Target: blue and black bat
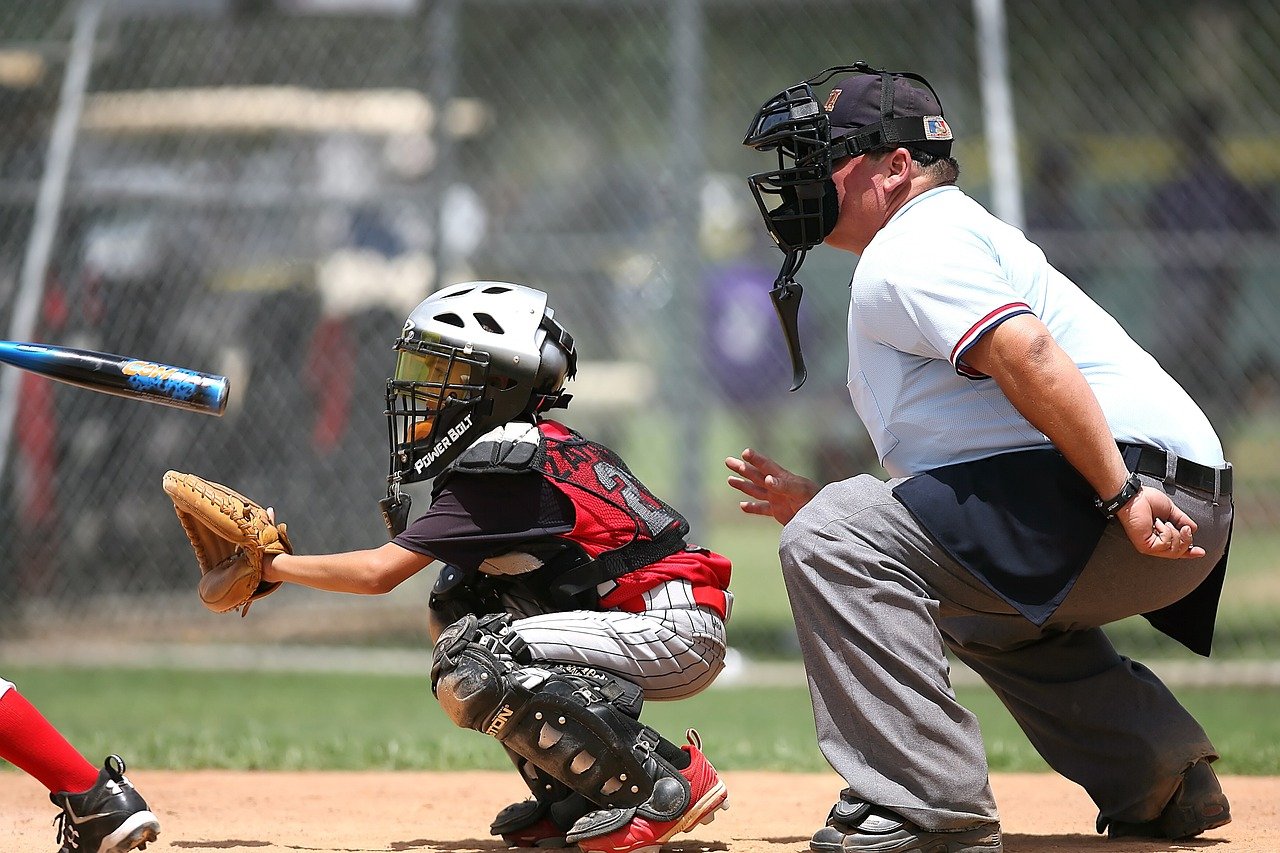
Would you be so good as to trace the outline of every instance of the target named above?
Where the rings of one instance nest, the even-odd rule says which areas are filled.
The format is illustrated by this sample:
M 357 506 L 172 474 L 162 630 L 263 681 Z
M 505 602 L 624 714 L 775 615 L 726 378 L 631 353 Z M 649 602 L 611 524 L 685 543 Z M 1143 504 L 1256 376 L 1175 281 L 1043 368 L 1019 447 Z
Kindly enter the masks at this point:
M 126 356 L 46 344 L 0 341 L 0 361 L 65 383 L 100 392 L 218 416 L 224 414 L 229 394 L 229 382 L 226 377 Z

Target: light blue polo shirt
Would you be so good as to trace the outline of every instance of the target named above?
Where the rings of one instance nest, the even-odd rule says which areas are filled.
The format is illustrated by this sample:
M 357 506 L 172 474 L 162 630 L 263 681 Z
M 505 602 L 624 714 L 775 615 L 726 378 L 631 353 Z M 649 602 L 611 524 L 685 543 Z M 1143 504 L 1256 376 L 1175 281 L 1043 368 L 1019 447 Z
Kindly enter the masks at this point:
M 875 236 L 858 262 L 851 284 L 848 387 L 854 406 L 866 426 L 885 469 L 893 476 L 909 476 L 945 465 L 979 459 L 1005 452 L 1044 447 L 1051 443 L 1014 408 L 994 380 L 965 365 L 962 355 L 985 333 L 1010 317 L 1030 312 L 1040 319 L 1081 370 L 1099 401 L 1117 440 L 1158 446 L 1205 465 L 1218 466 L 1224 463 L 1221 443 L 1199 406 L 1105 311 L 1047 262 L 1044 253 L 1017 229 L 1001 221 L 953 185 L 927 191 L 904 205 Z

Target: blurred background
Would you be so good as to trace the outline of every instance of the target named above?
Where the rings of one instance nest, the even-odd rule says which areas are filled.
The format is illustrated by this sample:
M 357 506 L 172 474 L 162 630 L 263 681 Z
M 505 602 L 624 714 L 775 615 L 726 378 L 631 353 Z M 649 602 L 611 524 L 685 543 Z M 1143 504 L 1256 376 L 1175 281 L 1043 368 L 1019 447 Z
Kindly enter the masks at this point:
M 1237 467 L 1238 518 L 1216 652 L 1247 665 L 1274 662 L 1280 654 L 1280 412 L 1276 227 L 1280 176 L 1280 7 L 1272 0 L 897 0 L 0 0 L 0 319 L 5 336 L 128 354 L 231 376 L 231 404 L 221 420 L 94 394 L 0 366 L 0 638 L 8 651 L 88 642 L 98 656 L 120 642 L 174 649 L 211 643 L 422 647 L 429 572 L 377 601 L 283 589 L 243 620 L 204 612 L 194 593 L 195 563 L 159 482 L 168 468 L 202 473 L 277 507 L 300 550 L 316 552 L 378 546 L 386 537 L 375 503 L 384 492 L 387 458 L 383 395 L 394 340 L 410 308 L 438 286 L 473 278 L 513 280 L 546 289 L 584 358 L 564 421 L 615 446 L 642 479 L 691 518 L 694 538 L 735 561 L 732 645 L 756 659 L 794 656 L 794 636 L 776 565 L 776 525 L 740 516 L 721 461 L 749 444 L 822 481 L 880 469 L 845 394 L 844 320 L 853 256 L 818 248 L 800 274 L 809 383 L 789 395 L 786 356 L 766 295 L 782 255 L 768 242 L 744 178 L 771 165 L 739 145 L 750 118 L 768 96 L 829 66 L 857 61 L 925 74 L 939 93 L 956 136 L 962 188 L 1041 242 L 1051 260 L 1115 315 L 1205 406 Z M 1125 652 L 1192 659 L 1134 619 L 1112 632 Z

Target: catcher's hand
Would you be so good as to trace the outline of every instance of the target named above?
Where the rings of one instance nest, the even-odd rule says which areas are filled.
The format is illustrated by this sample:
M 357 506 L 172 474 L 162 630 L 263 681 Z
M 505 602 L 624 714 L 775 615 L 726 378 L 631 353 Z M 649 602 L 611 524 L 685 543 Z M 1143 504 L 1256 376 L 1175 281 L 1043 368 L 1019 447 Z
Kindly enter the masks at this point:
M 163 478 L 163 487 L 173 502 L 178 517 L 193 549 L 201 571 L 198 593 L 205 607 L 219 613 L 239 609 L 243 617 L 252 602 L 275 591 L 281 584 L 262 581 L 263 558 L 265 554 L 293 553 L 284 523 L 276 524 L 267 509 L 233 490 L 195 475 L 168 470 Z

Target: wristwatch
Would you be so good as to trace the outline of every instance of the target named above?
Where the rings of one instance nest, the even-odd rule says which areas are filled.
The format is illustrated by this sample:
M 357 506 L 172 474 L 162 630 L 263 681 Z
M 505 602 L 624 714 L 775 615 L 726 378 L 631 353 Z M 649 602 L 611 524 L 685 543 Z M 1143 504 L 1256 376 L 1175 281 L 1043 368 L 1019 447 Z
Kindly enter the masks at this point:
M 1120 509 L 1137 495 L 1142 490 L 1142 485 L 1137 473 L 1132 473 L 1125 482 L 1118 494 L 1109 500 L 1105 501 L 1099 497 L 1094 497 L 1094 506 L 1108 519 L 1113 518 Z

